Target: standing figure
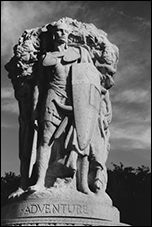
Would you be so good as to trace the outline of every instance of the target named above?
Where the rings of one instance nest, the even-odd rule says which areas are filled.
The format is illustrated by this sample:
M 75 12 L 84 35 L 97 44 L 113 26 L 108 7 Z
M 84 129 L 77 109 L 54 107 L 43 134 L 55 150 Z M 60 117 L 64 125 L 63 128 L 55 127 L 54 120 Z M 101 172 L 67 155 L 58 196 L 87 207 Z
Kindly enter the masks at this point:
M 13 198 L 22 194 L 28 187 L 30 182 L 30 178 L 33 166 L 31 166 L 31 159 L 32 149 L 36 149 L 37 139 L 36 137 L 33 145 L 33 139 L 35 135 L 36 126 L 33 117 L 35 113 L 38 100 L 38 87 L 36 75 L 37 75 L 37 67 L 35 63 L 37 60 L 37 55 L 38 41 L 32 39 L 34 33 L 38 34 L 36 30 L 31 30 L 26 32 L 20 37 L 18 45 L 15 45 L 14 50 L 14 55 L 12 59 L 5 65 L 5 69 L 9 72 L 8 77 L 10 78 L 13 85 L 15 96 L 18 102 L 19 111 L 19 115 L 18 119 L 19 123 L 19 148 L 20 170 L 20 175 L 21 175 L 19 188 L 8 197 Z
M 54 42 L 52 46 L 50 51 L 42 55 L 42 63 L 45 68 L 46 66 L 46 75 L 43 75 L 43 79 L 47 81 L 48 86 L 47 91 L 44 98 L 44 102 L 41 115 L 41 139 L 40 144 L 38 148 L 37 163 L 38 171 L 38 178 L 37 183 L 29 188 L 31 190 L 35 190 L 37 191 L 45 189 L 45 178 L 52 152 L 52 151 L 57 133 L 62 134 L 67 125 L 72 120 L 65 113 L 72 110 L 72 99 L 71 76 L 70 78 L 71 70 L 71 66 L 79 62 L 81 53 L 80 54 L 80 49 L 72 46 L 68 46 L 68 41 L 69 29 L 66 23 L 62 22 L 57 22 L 53 27 L 53 32 Z M 72 156 L 76 156 L 72 160 L 72 164 L 68 164 L 70 163 L 69 159 L 66 163 L 67 166 L 71 166 L 73 172 L 77 171 L 76 170 L 77 152 L 71 151 Z M 91 61 L 91 58 L 86 49 L 82 50 L 86 53 L 86 57 L 85 61 Z M 59 145 L 61 151 L 64 152 L 64 143 L 60 139 Z M 73 146 L 77 146 L 74 144 L 76 140 L 76 134 L 72 133 L 71 138 L 73 135 Z M 63 130 L 59 129 L 63 127 Z
M 59 187 L 69 179 L 69 182 L 74 182 L 77 190 L 85 194 L 100 193 L 104 193 L 106 189 L 107 181 L 106 161 L 110 147 L 109 140 L 109 125 L 112 115 L 112 109 L 108 90 L 112 87 L 114 83 L 113 76 L 116 71 L 118 56 L 118 50 L 116 46 L 110 43 L 106 37 L 106 33 L 92 25 L 78 22 L 70 18 L 63 18 L 58 21 L 46 25 L 40 29 L 31 30 L 21 37 L 19 44 L 14 48 L 15 56 L 5 68 L 10 74 L 15 91 L 15 96 L 18 101 L 20 113 L 19 118 L 20 129 L 19 130 L 19 145 L 21 165 L 21 184 L 19 189 L 9 197 L 14 197 L 20 194 L 26 190 L 33 191 L 41 191 L 51 187 Z M 37 178 L 34 183 L 29 184 L 29 178 L 34 162 L 35 162 Z M 34 126 L 38 121 L 38 137 L 37 131 Z M 13 70 L 10 68 L 13 64 Z M 35 30 L 36 34 L 32 34 Z M 33 162 L 33 155 L 35 158 Z
M 104 191 L 106 190 L 107 176 L 105 164 L 107 157 L 109 134 L 108 126 L 104 126 L 106 115 L 110 109 L 109 110 L 108 94 L 107 90 L 112 86 L 112 76 L 108 74 L 111 69 L 109 65 L 98 62 L 96 63 L 92 58 L 90 49 L 88 45 L 73 45 L 68 43 L 68 38 L 70 31 L 69 25 L 62 21 L 58 21 L 51 26 L 51 32 L 52 36 L 50 39 L 51 44 L 46 52 L 42 56 L 41 61 L 44 69 L 43 79 L 47 85 L 46 90 L 44 93 L 42 110 L 40 120 L 40 135 L 40 143 L 38 147 L 37 156 L 38 178 L 36 184 L 29 187 L 29 190 L 35 191 L 39 191 L 43 190 L 47 187 L 46 182 L 46 175 L 50 162 L 54 153 L 58 156 L 58 154 L 62 157 L 64 165 L 71 169 L 71 175 L 73 178 L 77 175 L 77 189 L 82 192 L 88 194 L 93 192 Z M 111 81 L 111 85 L 109 86 L 107 81 Z M 90 179 L 89 183 L 89 175 L 91 175 Z M 107 72 L 107 67 L 109 71 Z M 105 108 L 107 112 L 105 113 Z

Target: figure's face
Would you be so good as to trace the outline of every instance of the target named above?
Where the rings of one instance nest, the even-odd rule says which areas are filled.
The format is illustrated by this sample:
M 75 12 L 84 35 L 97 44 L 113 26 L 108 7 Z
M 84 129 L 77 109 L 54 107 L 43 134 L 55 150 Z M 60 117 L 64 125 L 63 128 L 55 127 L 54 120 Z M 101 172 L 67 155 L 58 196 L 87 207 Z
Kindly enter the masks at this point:
M 60 43 L 67 43 L 68 41 L 68 37 L 69 33 L 67 25 L 63 23 L 64 24 L 61 24 L 57 25 L 55 32 L 55 40 Z

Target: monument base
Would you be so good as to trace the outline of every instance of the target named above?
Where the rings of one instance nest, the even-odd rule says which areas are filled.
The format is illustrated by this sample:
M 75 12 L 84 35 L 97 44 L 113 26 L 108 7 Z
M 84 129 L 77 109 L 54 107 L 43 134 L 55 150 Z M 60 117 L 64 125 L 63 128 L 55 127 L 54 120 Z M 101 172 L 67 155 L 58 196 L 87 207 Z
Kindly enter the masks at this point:
M 128 225 L 120 223 L 116 223 L 102 220 L 96 220 L 89 218 L 91 219 L 83 218 L 55 218 L 51 217 L 53 218 L 34 218 L 26 219 L 22 219 L 16 220 L 14 219 L 10 221 L 10 220 L 7 221 L 1 224 L 3 225 L 0 226 L 128 226 Z
M 68 226 L 83 226 L 87 225 L 94 226 L 125 226 L 125 224 L 121 224 L 119 220 L 119 211 L 114 206 L 113 208 L 111 200 L 106 193 L 101 193 L 100 195 L 96 195 L 92 193 L 92 195 L 87 195 L 73 189 L 69 188 L 64 189 L 58 188 L 60 189 L 48 189 L 44 191 L 40 192 L 26 192 L 21 195 L 18 199 L 13 199 L 9 201 L 9 203 L 2 208 L 1 222 L 1 226 Z

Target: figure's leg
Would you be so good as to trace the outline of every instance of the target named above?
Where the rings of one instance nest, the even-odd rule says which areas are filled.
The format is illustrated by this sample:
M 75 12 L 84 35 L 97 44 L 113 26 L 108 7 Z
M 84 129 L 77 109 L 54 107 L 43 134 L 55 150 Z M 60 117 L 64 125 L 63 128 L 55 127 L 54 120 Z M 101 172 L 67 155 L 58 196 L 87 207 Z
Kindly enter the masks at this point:
M 77 151 L 73 149 L 72 152 L 71 150 L 67 161 L 66 166 L 71 169 L 72 173 L 73 177 L 74 176 L 77 170 L 77 163 L 78 155 Z
M 95 180 L 94 183 L 94 187 L 95 193 L 104 192 L 105 192 L 107 184 L 107 173 L 105 168 L 103 168 L 99 165 L 97 165 L 95 170 L 96 172 Z
M 84 156 L 80 158 L 79 171 L 78 176 L 79 178 L 78 189 L 82 192 L 86 194 L 92 194 L 91 190 L 89 189 L 88 182 L 89 165 L 88 157 L 86 154 L 85 156 Z
M 103 181 L 102 183 L 101 178 L 102 170 L 100 166 L 99 165 L 96 169 L 96 175 L 94 183 L 95 192 L 98 193 L 101 189 L 102 191 L 103 185 Z
M 95 181 L 94 180 L 94 185 L 95 191 L 96 193 L 103 192 L 106 190 L 107 184 L 107 172 L 106 163 L 110 147 L 109 140 L 109 138 L 110 134 L 108 128 L 105 132 L 105 137 L 103 142 L 102 159 L 102 164 L 100 161 L 100 164 L 96 162 L 95 166 L 96 166 L 95 170 L 96 174 Z
M 48 166 L 51 154 L 51 150 L 53 145 L 53 141 L 50 145 L 50 140 L 56 129 L 56 127 L 50 122 L 48 121 L 44 123 L 44 127 L 42 139 L 40 145 L 38 149 L 37 160 L 37 165 L 38 177 L 37 181 L 35 185 L 29 187 L 29 190 L 40 191 L 44 189 L 45 189 L 45 179 L 46 173 Z

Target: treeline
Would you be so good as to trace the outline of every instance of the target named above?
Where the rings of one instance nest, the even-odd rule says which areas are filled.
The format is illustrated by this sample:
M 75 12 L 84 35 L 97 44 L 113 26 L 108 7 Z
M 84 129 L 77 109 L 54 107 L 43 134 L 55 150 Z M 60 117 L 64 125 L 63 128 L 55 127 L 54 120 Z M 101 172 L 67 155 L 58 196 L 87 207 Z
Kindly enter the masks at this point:
M 149 167 L 142 166 L 135 169 L 136 168 L 130 167 L 124 167 L 122 163 L 120 163 L 120 166 L 113 164 L 114 168 L 113 170 L 108 170 L 109 179 L 108 181 L 107 192 L 112 199 L 113 203 L 114 206 L 117 207 L 120 212 L 120 219 L 122 223 L 126 223 L 131 225 L 134 226 L 151 226 L 151 173 Z
M 122 163 L 121 162 L 119 166 L 113 163 L 113 169 L 108 169 L 108 178 L 107 192 L 111 198 L 115 207 L 117 207 L 120 212 L 120 218 L 121 222 L 129 224 L 133 226 L 151 226 L 151 173 L 149 167 L 142 166 L 137 168 L 129 167 L 124 167 Z M 1 206 L 6 205 L 8 195 L 15 191 L 19 186 L 20 176 L 16 176 L 14 172 L 7 172 L 4 177 L 1 177 Z

